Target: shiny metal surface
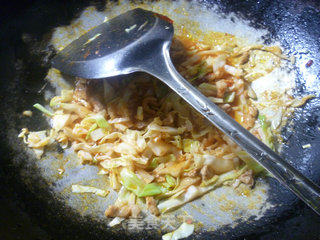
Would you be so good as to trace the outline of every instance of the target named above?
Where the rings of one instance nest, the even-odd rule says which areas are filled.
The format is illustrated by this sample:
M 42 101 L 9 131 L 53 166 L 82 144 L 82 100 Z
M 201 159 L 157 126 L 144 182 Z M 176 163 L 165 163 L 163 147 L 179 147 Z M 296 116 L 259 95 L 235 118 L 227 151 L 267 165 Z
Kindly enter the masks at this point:
M 203 95 L 176 71 L 170 59 L 169 50 L 173 33 L 173 27 L 169 19 L 151 12 L 140 9 L 135 9 L 117 17 L 95 28 L 72 43 L 59 53 L 53 60 L 53 66 L 66 73 L 75 76 L 86 78 L 102 78 L 139 71 L 146 72 L 160 79 L 218 128 L 225 133 L 271 173 L 277 179 L 300 198 L 316 212 L 320 215 L 320 190 L 318 186 L 304 176 L 264 144 L 251 134 L 222 110 Z

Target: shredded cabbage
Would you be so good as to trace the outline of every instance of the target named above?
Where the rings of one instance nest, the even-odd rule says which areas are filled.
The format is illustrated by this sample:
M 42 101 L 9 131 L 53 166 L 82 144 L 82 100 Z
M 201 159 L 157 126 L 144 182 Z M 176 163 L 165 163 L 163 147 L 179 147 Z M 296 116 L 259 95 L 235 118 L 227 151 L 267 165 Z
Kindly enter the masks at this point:
M 24 128 L 19 135 L 28 146 L 33 149 L 36 155 L 40 158 L 45 148 L 56 140 L 64 148 L 71 147 L 76 153 L 82 164 L 94 164 L 100 168 L 98 174 L 109 180 L 110 187 L 119 192 L 115 205 L 118 207 L 135 205 L 139 202 L 151 202 L 162 212 L 170 211 L 222 185 L 231 183 L 247 170 L 259 174 L 263 169 L 244 152 L 202 116 L 191 108 L 186 102 L 162 83 L 152 77 L 138 74 L 131 79 L 120 79 L 109 84 L 105 81 L 92 84 L 91 80 L 79 79 L 74 90 L 62 90 L 60 95 L 52 98 L 50 104 L 52 111 L 39 104 L 33 105 L 50 118 L 52 127 L 51 131 L 30 132 Z M 252 81 L 269 73 L 280 64 L 281 52 L 279 48 L 265 47 L 261 45 L 247 46 L 233 36 L 223 34 L 218 41 L 210 44 L 194 42 L 178 37 L 185 50 L 174 51 L 177 46 L 173 42 L 173 57 L 180 73 L 206 96 L 258 137 L 270 147 L 274 148 L 272 127 L 266 117 L 260 113 L 259 118 L 257 104 L 253 100 L 260 101 L 251 87 Z M 299 106 L 312 97 L 307 96 L 299 100 L 292 100 L 272 119 L 272 125 L 280 125 L 284 114 L 289 111 L 290 106 Z M 107 191 L 87 186 L 74 185 L 72 189 L 77 192 L 90 192 L 107 196 Z M 119 224 L 123 219 L 117 219 L 109 224 Z M 172 233 L 171 237 L 178 236 Z
M 173 162 L 177 159 L 176 158 L 174 154 L 170 154 L 162 157 L 157 157 L 153 158 L 150 164 L 150 166 L 153 170 L 154 169 L 162 163 L 171 162 L 169 161 Z
M 52 128 L 57 131 L 61 130 L 62 129 L 66 126 L 67 123 L 70 118 L 71 115 L 69 114 L 57 114 L 53 116 L 52 121 Z
M 172 232 L 166 234 L 162 236 L 162 239 L 165 240 L 178 240 L 184 238 L 186 238 L 193 234 L 194 230 L 194 226 L 193 224 L 189 224 L 184 222 L 179 228 Z
M 157 195 L 161 193 L 162 193 L 161 188 L 158 184 L 154 183 L 145 184 L 142 180 L 137 177 L 137 175 L 125 168 L 123 168 L 120 173 L 123 186 L 134 193 L 139 197 L 143 197 Z
M 166 181 L 166 183 L 165 183 L 167 188 L 171 188 L 175 187 L 176 183 L 176 182 L 175 178 L 170 175 L 167 174 L 165 177 Z
M 86 136 L 86 140 L 88 140 L 91 135 L 91 133 L 99 126 L 95 123 L 89 128 L 88 132 Z
M 228 103 L 232 103 L 234 101 L 235 97 L 235 92 L 233 92 L 226 94 L 226 95 L 224 99 L 224 102 Z
M 263 171 L 265 171 L 264 167 L 263 167 L 253 159 L 249 156 L 249 154 L 244 151 L 241 151 L 236 153 L 238 157 L 246 163 L 248 168 L 251 169 L 257 174 Z
M 50 102 L 50 107 L 54 107 L 63 102 L 68 102 L 72 101 L 74 92 L 72 91 L 74 90 L 62 90 L 61 92 L 61 96 L 57 96 L 52 98 Z
M 270 122 L 268 122 L 265 115 L 259 115 L 259 118 L 258 116 L 261 125 L 263 136 L 262 141 L 272 149 L 275 150 L 273 142 L 273 135 L 270 126 Z
M 72 185 L 72 192 L 77 193 L 92 193 L 100 196 L 105 197 L 109 194 L 109 191 L 100 189 L 93 187 L 89 186 L 77 185 Z
M 184 139 L 183 142 L 183 148 L 184 152 L 189 153 L 198 153 L 200 149 L 200 142 L 196 140 L 188 139 Z
M 162 193 L 161 187 L 158 184 L 154 183 L 148 183 L 150 184 L 146 184 L 142 190 L 138 195 L 139 197 L 143 197 L 157 195 Z
M 125 218 L 117 217 L 116 217 L 111 221 L 110 221 L 108 225 L 111 227 L 113 227 L 120 224 L 124 219 L 125 221 Z

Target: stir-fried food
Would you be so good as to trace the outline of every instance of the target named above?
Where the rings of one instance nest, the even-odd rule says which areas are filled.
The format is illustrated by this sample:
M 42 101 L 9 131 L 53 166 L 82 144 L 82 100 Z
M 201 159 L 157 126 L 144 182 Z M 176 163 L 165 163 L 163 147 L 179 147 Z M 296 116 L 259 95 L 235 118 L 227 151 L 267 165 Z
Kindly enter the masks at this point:
M 64 148 L 72 148 L 77 154 L 82 163 L 95 165 L 100 168 L 99 174 L 108 176 L 109 186 L 118 192 L 118 200 L 106 209 L 105 216 L 110 217 L 119 217 L 126 218 L 139 216 L 141 209 L 140 204 L 145 204 L 149 212 L 157 216 L 162 212 L 168 211 L 184 204 L 223 184 L 229 183 L 236 187 L 244 183 L 250 188 L 254 186 L 254 175 L 264 170 L 258 165 L 243 151 L 225 135 L 194 110 L 179 97 L 158 80 L 148 75 L 139 73 L 126 78 L 121 77 L 117 80 L 94 80 L 76 79 L 74 90 L 62 90 L 60 95 L 52 98 L 50 102 L 50 110 L 39 104 L 33 105 L 50 118 L 52 127 L 50 131 L 30 132 L 24 128 L 20 135 L 29 147 L 34 149 L 39 158 L 43 153 L 44 147 L 56 141 Z M 176 36 L 173 43 L 171 54 L 178 71 L 207 97 L 257 137 L 274 149 L 273 133 L 265 116 L 260 114 L 254 102 L 257 97 L 250 83 L 271 72 L 278 67 L 283 56 L 279 47 L 268 47 L 260 45 L 251 46 L 238 44 L 234 36 L 222 33 L 215 33 L 213 42 L 197 41 L 187 36 Z M 106 196 L 107 192 L 97 189 L 74 186 L 76 192 L 91 192 Z

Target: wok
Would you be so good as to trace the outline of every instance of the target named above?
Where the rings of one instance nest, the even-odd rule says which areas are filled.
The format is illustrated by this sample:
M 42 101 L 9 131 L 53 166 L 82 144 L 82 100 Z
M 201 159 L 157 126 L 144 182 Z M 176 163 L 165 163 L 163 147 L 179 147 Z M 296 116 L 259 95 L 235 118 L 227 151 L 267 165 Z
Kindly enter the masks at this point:
M 43 80 L 49 67 L 49 61 L 54 53 L 42 40 L 50 38 L 50 30 L 58 26 L 68 24 L 85 6 L 94 5 L 102 9 L 105 2 L 71 1 L 56 1 L 32 1 L 25 3 L 12 2 L 5 8 L 1 18 L 1 85 L 0 90 L 2 103 L 0 107 L 2 128 L 0 149 L 1 153 L 0 184 L 1 198 L 1 227 L 0 236 L 4 239 L 145 239 L 156 239 L 160 237 L 159 233 L 153 231 L 133 232 L 128 233 L 120 229 L 111 230 L 106 227 L 106 223 L 80 214 L 69 207 L 49 190 L 55 183 L 48 182 L 43 179 L 36 164 L 29 160 L 22 143 L 16 139 L 16 133 L 23 127 L 27 126 L 34 130 L 41 130 L 47 128 L 47 124 L 39 113 L 34 112 L 34 118 L 22 118 L 21 113 L 37 102 L 43 102 L 43 93 L 38 91 L 43 87 Z M 211 5 L 216 2 L 223 13 L 235 12 L 244 19 L 249 19 L 253 27 L 269 29 L 270 34 L 265 38 L 266 43 L 276 38 L 287 51 L 297 57 L 294 69 L 298 77 L 295 95 L 315 94 L 316 98 L 312 99 L 302 108 L 297 110 L 292 119 L 292 127 L 283 128 L 283 136 L 285 144 L 281 155 L 297 169 L 315 182 L 320 184 L 320 101 L 319 97 L 320 87 L 320 26 L 320 7 L 318 1 L 302 1 L 274 0 L 254 1 L 201 1 L 201 4 Z M 319 232 L 320 220 L 307 210 L 301 210 L 302 206 L 295 196 L 282 187 L 273 178 L 267 178 L 270 188 L 268 193 L 268 201 L 272 206 L 258 219 L 240 220 L 235 227 L 228 225 L 213 231 L 205 231 L 192 235 L 191 239 L 237 239 L 260 236 L 268 232 L 283 230 L 276 227 L 279 222 L 288 230 L 295 221 L 301 221 L 304 229 L 297 228 L 301 235 L 295 235 L 291 231 L 285 235 L 278 234 L 265 236 L 265 238 L 298 238 L 302 236 L 311 239 L 315 238 Z M 311 148 L 303 149 L 303 144 L 311 144 Z M 297 217 L 301 212 L 306 213 L 305 217 Z M 287 217 L 295 217 L 287 221 Z M 315 221 L 306 220 L 311 218 Z

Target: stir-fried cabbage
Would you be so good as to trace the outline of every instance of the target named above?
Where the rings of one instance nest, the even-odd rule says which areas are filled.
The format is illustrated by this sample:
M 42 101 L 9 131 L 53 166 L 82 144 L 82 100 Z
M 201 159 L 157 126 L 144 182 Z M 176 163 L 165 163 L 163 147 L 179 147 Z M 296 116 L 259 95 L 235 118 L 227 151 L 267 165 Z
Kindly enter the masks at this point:
M 145 184 L 142 180 L 137 177 L 137 175 L 125 168 L 123 168 L 120 174 L 122 183 L 125 188 L 133 192 L 134 193 L 139 197 L 143 197 L 157 195 L 161 193 L 162 193 L 161 188 L 158 184 L 154 183 L 151 183 Z
M 186 238 L 193 234 L 194 230 L 194 226 L 193 224 L 189 224 L 184 222 L 179 228 L 172 232 L 166 234 L 162 236 L 162 240 L 178 240 L 184 238 Z
M 178 207 L 199 197 L 211 190 L 216 188 L 220 186 L 224 183 L 228 181 L 232 181 L 238 177 L 243 173 L 243 168 L 242 170 L 236 171 L 234 170 L 223 174 L 219 176 L 215 176 L 210 180 L 206 182 L 203 182 L 200 186 L 190 185 L 186 185 L 186 189 L 182 192 L 177 195 L 179 196 L 175 195 L 171 196 L 168 200 L 162 201 L 158 206 L 159 210 L 162 212 L 167 212 L 177 208 Z
M 249 156 L 249 154 L 244 151 L 241 151 L 237 153 L 237 156 L 246 163 L 248 168 L 251 169 L 257 174 L 265 170 L 262 166 Z
M 108 225 L 111 227 L 113 227 L 121 223 L 121 222 L 125 219 L 120 217 L 116 217 L 111 221 L 110 222 Z
M 129 80 L 122 79 L 112 82 L 78 79 L 74 89 L 62 90 L 60 95 L 53 97 L 50 102 L 50 110 L 37 103 L 33 106 L 50 118 L 52 130 L 48 131 L 29 132 L 25 127 L 19 135 L 27 145 L 35 151 L 36 155 L 40 158 L 46 146 L 56 141 L 64 148 L 71 147 L 77 154 L 82 163 L 95 165 L 100 168 L 98 174 L 106 176 L 112 189 L 118 191 L 118 197 L 113 208 L 108 209 L 106 215 L 116 217 L 109 225 L 113 226 L 120 223 L 124 218 L 138 215 L 137 204 L 146 204 L 149 210 L 156 215 L 172 210 L 224 184 L 231 184 L 235 181 L 253 186 L 251 175 L 261 173 L 264 169 L 222 133 L 161 82 L 147 75 L 137 74 Z M 251 87 L 251 82 L 260 77 L 265 76 L 279 65 L 282 56 L 279 47 L 265 47 L 260 45 L 248 46 L 228 35 L 224 35 L 218 42 L 207 42 L 196 43 L 185 37 L 179 37 L 179 45 L 174 40 L 172 55 L 178 71 L 207 97 L 269 146 L 274 149 L 273 129 L 268 118 L 260 112 L 259 118 L 257 108 L 254 102 L 258 97 Z M 164 236 L 163 239 L 177 239 L 189 236 L 193 231 L 193 225 L 183 224 L 179 229 Z M 81 193 L 88 192 L 103 196 L 107 195 L 109 191 L 87 186 L 73 185 L 71 191 Z M 299 101 L 292 100 L 286 107 L 299 106 L 311 97 L 306 97 Z M 282 115 L 279 120 L 275 125 L 280 125 Z M 180 43 L 185 47 L 179 48 Z M 285 113 L 284 109 L 280 115 Z
M 261 125 L 261 129 L 262 135 L 261 133 L 262 141 L 272 149 L 274 150 L 273 137 L 270 126 L 270 123 L 269 123 L 264 115 L 259 115 L 259 120 Z
M 72 185 L 72 192 L 77 193 L 92 193 L 100 196 L 105 197 L 109 194 L 109 191 L 100 189 L 93 187 L 89 186 L 77 185 Z

